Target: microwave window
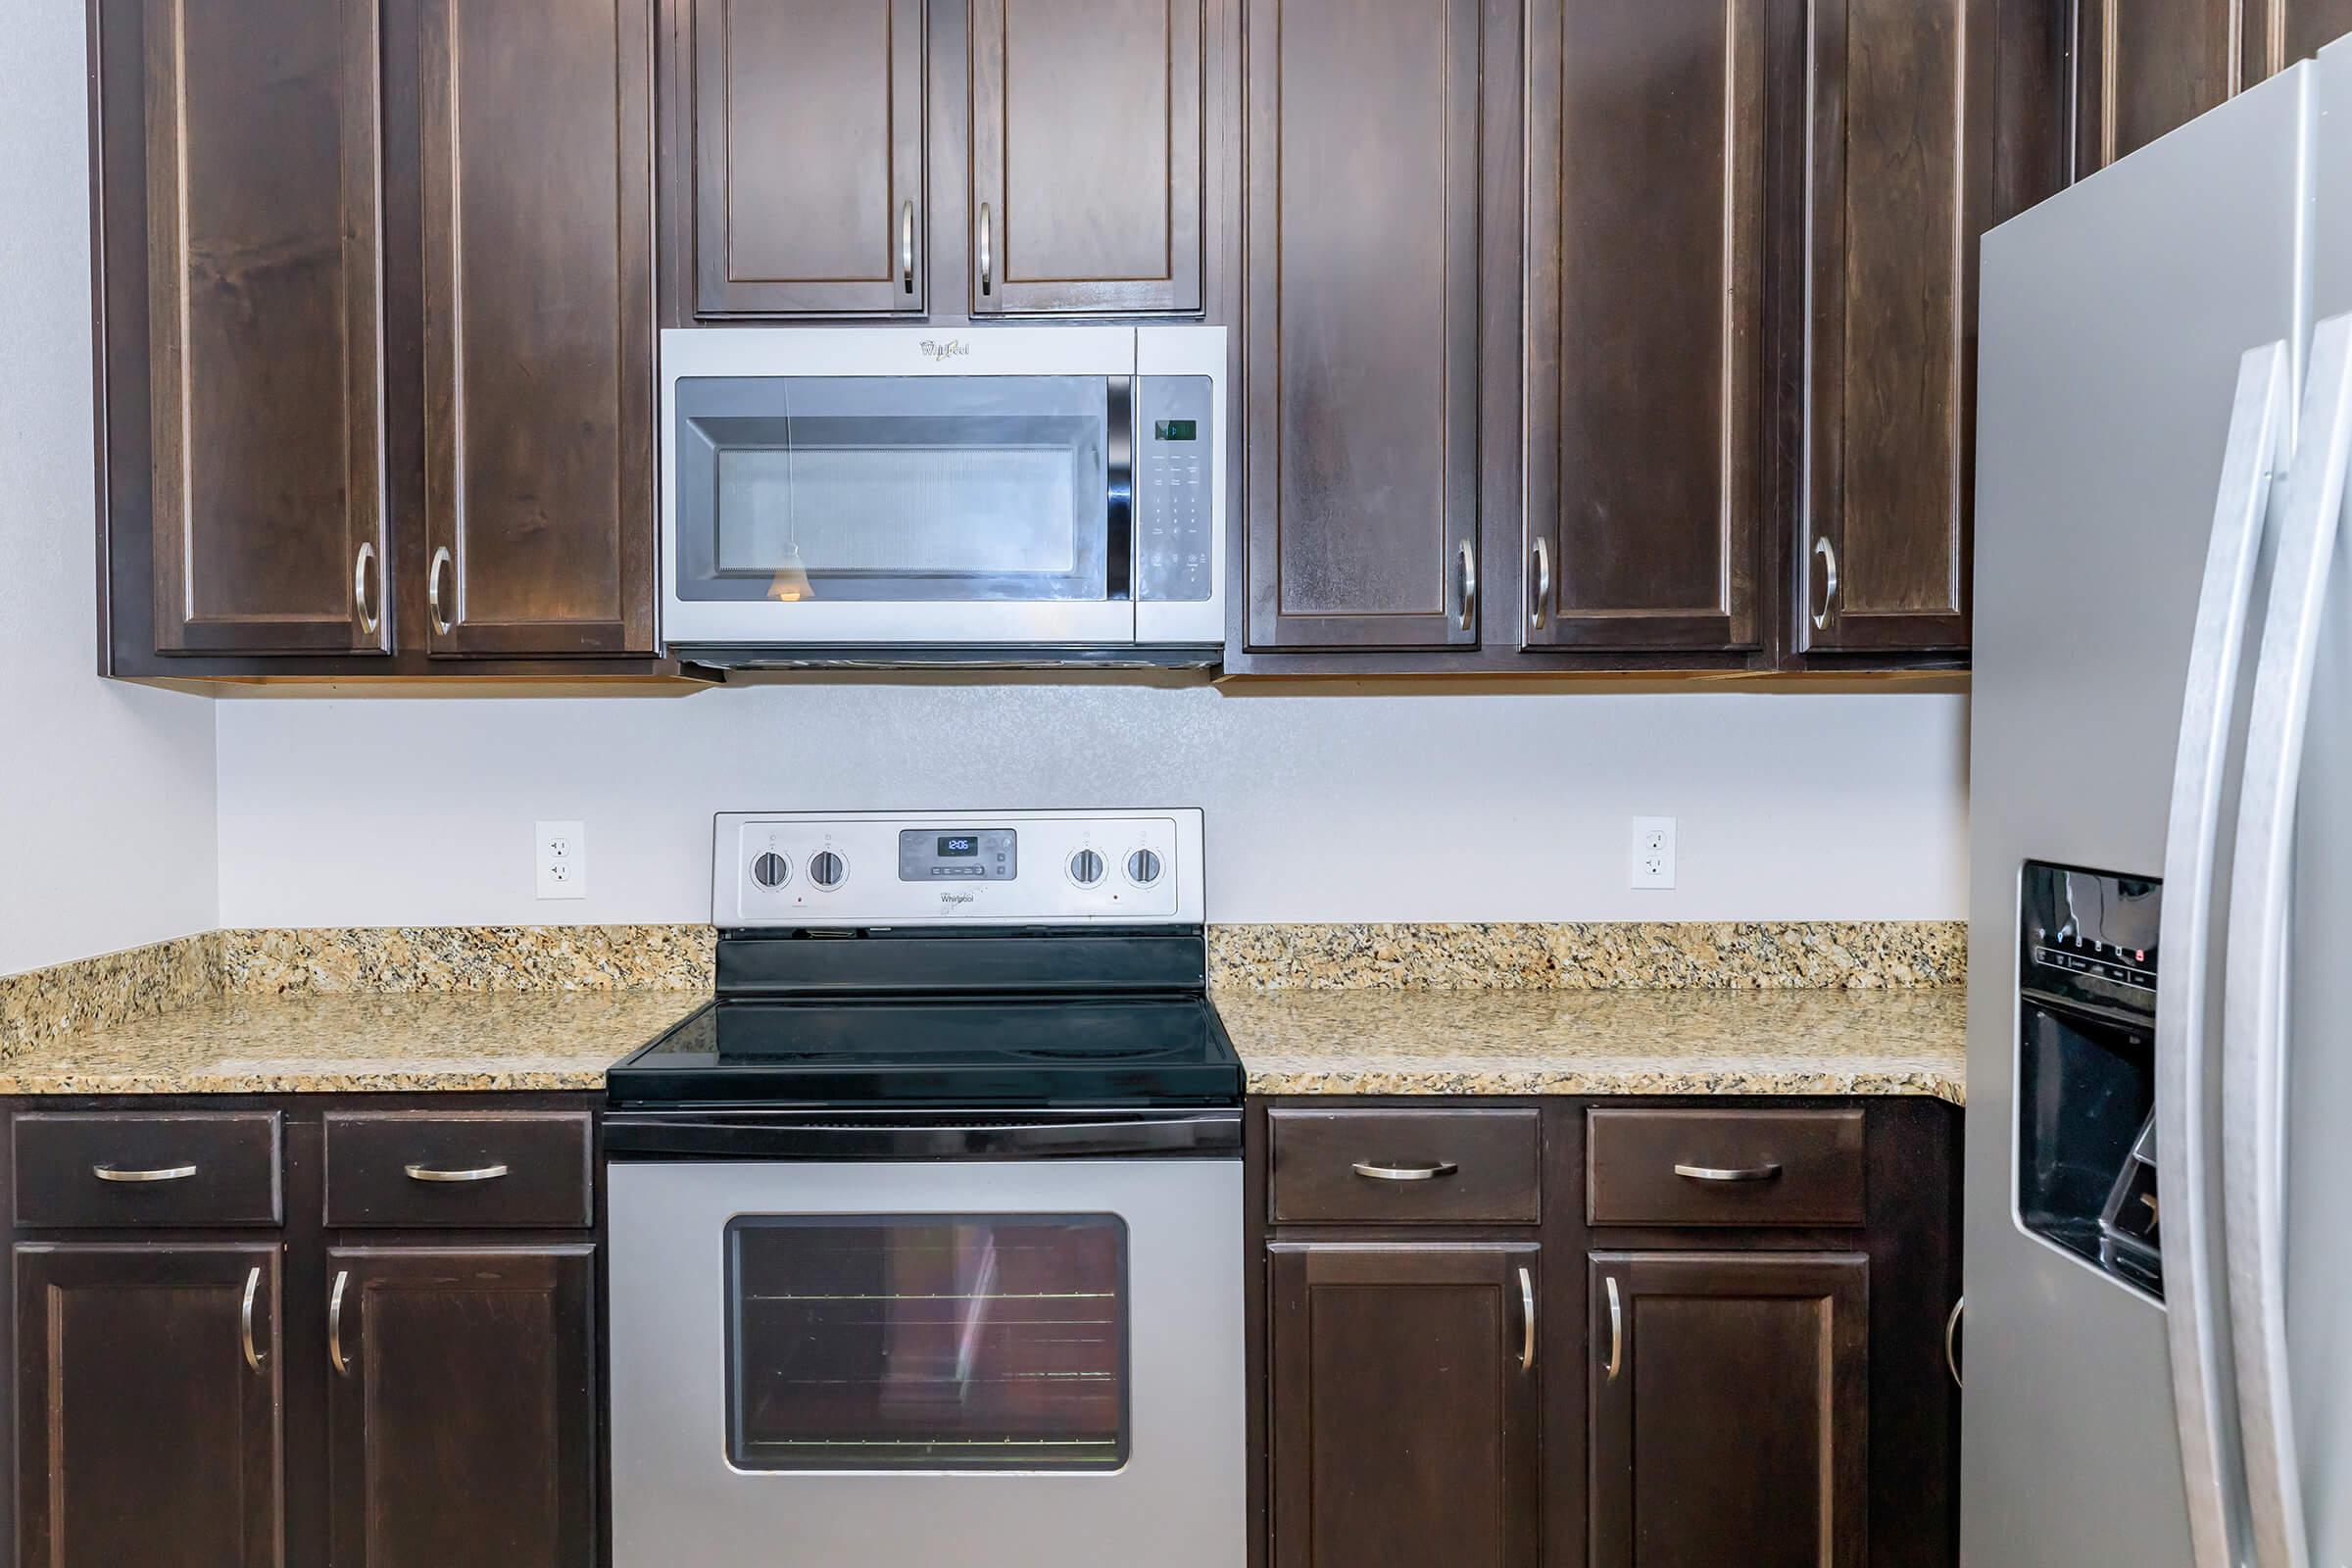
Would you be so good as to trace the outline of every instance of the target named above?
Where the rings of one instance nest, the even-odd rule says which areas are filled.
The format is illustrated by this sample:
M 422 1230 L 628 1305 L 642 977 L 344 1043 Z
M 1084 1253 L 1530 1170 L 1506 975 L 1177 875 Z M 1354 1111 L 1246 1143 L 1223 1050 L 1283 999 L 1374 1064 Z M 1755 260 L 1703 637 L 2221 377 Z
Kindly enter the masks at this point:
M 741 1216 L 727 1230 L 729 1460 L 741 1470 L 1007 1470 L 1117 1468 L 1127 1457 L 1127 1228 L 1111 1214 Z
M 678 587 L 685 598 L 807 600 L 1101 600 L 1108 597 L 1110 422 L 1103 377 L 792 377 L 685 380 L 678 383 Z

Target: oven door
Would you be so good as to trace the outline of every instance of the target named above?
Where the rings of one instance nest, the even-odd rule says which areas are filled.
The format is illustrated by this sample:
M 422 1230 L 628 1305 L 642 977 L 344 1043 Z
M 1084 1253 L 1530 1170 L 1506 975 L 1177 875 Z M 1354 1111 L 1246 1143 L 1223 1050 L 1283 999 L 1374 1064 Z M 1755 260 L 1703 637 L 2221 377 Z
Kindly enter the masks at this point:
M 614 1568 L 718 1568 L 743 1563 L 940 1563 L 1002 1568 L 1239 1568 L 1246 1556 L 1242 1165 L 1238 1158 L 768 1161 L 614 1161 L 611 1171 L 612 1437 Z
M 664 336 L 664 519 L 667 639 L 673 643 L 908 645 L 1133 643 L 1136 633 L 1132 514 L 1134 332 L 1084 328 L 1071 340 L 1013 330 L 945 338 L 931 331 L 880 328 L 804 332 L 759 329 L 678 331 Z

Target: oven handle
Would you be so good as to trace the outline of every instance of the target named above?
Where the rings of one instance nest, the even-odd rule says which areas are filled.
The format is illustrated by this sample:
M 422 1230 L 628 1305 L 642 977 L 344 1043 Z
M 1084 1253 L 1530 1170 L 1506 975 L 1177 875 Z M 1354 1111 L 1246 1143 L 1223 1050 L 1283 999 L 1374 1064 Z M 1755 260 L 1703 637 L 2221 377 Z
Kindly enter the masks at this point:
M 605 1149 L 613 1161 L 946 1159 L 1093 1158 L 1109 1156 L 1238 1157 L 1242 1151 L 1242 1114 L 1237 1108 L 1213 1110 L 1054 1118 L 970 1114 L 937 1117 L 832 1117 L 810 1112 L 611 1111 L 604 1120 Z
M 1106 526 L 1105 549 L 1106 596 L 1110 601 L 1132 601 L 1135 597 L 1133 565 L 1133 517 L 1135 432 L 1133 376 L 1107 377 L 1106 498 Z

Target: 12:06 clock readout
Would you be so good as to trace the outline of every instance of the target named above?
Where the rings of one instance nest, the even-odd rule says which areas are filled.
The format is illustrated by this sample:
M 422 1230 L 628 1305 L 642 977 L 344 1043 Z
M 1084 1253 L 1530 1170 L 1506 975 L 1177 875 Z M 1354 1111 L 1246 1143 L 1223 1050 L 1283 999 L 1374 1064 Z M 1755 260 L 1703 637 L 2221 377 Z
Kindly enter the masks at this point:
M 967 835 L 940 836 L 937 841 L 937 855 L 942 858 L 963 858 L 976 857 L 979 852 L 979 842 L 975 836 Z

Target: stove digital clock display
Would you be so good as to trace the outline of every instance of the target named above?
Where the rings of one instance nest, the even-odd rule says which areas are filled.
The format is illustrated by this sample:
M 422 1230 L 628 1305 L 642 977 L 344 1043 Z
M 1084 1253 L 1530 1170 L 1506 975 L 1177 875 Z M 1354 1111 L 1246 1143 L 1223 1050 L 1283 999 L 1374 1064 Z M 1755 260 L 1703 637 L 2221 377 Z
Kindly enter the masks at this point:
M 968 858 L 977 857 L 979 853 L 979 840 L 973 835 L 939 836 L 937 843 L 937 855 L 942 858 Z

